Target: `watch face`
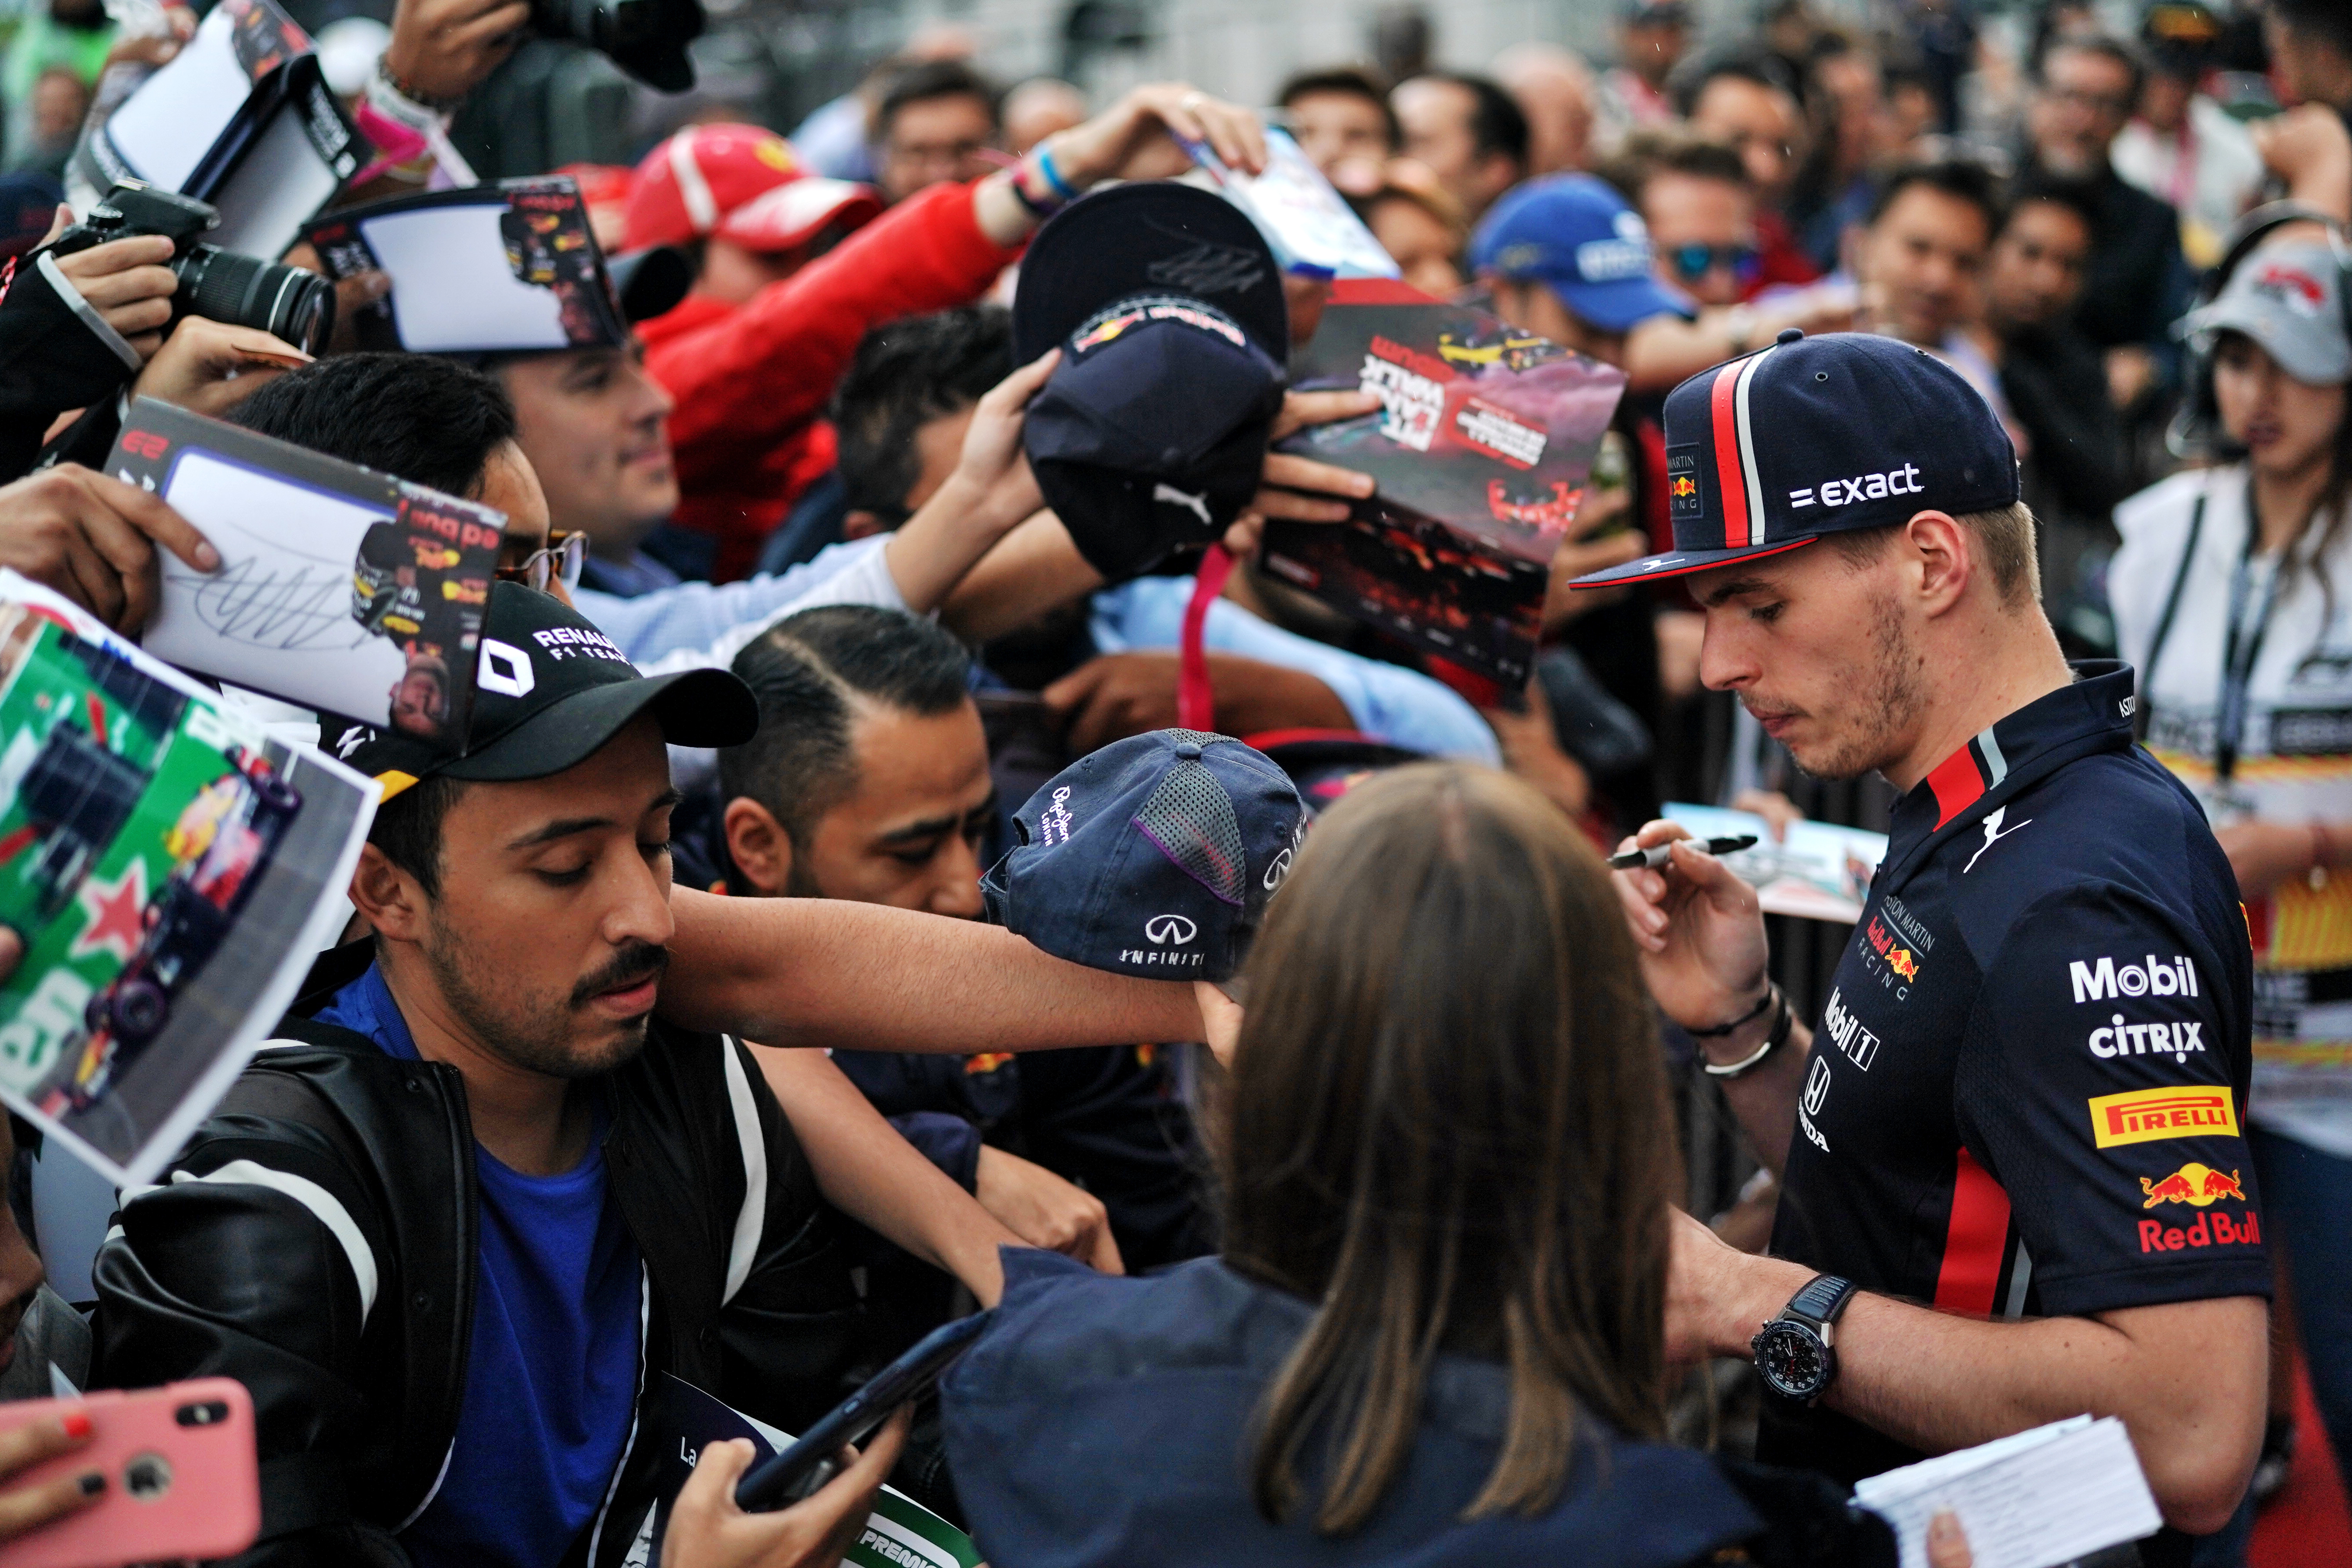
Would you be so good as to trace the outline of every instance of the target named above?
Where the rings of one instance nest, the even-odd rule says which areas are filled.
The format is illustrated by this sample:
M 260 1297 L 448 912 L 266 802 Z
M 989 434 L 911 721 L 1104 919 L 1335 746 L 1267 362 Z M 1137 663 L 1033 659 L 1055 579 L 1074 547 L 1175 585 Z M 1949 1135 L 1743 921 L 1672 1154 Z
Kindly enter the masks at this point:
M 1817 1333 L 1805 1324 L 1781 1319 L 1768 1325 L 1754 1342 L 1755 1364 L 1769 1388 L 1789 1399 L 1809 1401 L 1819 1396 L 1829 1382 L 1829 1350 Z

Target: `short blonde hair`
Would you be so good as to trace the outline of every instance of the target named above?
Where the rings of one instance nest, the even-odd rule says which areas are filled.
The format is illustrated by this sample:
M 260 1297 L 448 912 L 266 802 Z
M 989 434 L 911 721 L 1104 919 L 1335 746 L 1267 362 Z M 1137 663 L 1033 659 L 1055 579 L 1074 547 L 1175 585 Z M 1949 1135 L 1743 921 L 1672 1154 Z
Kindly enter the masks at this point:
M 2012 608 L 2040 600 L 2036 521 L 2029 506 L 2021 500 L 2002 508 L 1957 516 L 1955 520 L 1975 535 L 2003 605 Z M 1848 564 L 1858 567 L 1876 561 L 1895 531 L 1892 528 L 1878 528 L 1830 535 L 1830 540 Z

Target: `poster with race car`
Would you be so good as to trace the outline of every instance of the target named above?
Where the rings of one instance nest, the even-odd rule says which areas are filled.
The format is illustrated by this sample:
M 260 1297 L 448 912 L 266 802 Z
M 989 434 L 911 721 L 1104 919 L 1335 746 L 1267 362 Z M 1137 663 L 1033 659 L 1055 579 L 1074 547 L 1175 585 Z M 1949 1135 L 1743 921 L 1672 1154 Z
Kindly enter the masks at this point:
M 390 278 L 385 297 L 357 310 L 353 319 L 362 349 L 440 353 L 522 352 L 623 344 L 630 340 L 579 188 L 569 175 L 549 175 L 421 194 L 335 212 L 311 225 L 303 237 L 318 251 L 328 276 L 338 279 L 372 268 Z
M 1513 686 L 1526 682 L 1538 636 L 1550 562 L 1592 487 L 1594 462 L 1625 384 L 1622 374 L 1469 307 L 1445 304 L 1392 279 L 1339 279 L 1313 339 L 1293 357 L 1293 384 L 1303 389 L 1344 387 L 1379 393 L 1383 408 L 1360 419 L 1307 428 L 1283 443 L 1281 448 L 1373 476 L 1380 488 L 1343 525 L 1269 523 L 1261 559 L 1271 574 L 1411 644 Z
M 260 692 L 454 748 L 461 743 L 474 692 L 476 649 L 506 521 L 497 510 L 143 398 L 126 418 L 107 468 L 117 477 L 159 493 L 209 538 L 223 558 L 219 569 L 205 574 L 165 554 L 162 605 L 142 640 L 148 652 L 183 668 Z
M 273 742 L 250 719 L 110 632 L 70 603 L 9 572 L 0 570 L 0 1099 L 121 1186 L 146 1182 L 215 1105 L 292 998 L 314 954 L 336 936 L 341 900 L 374 809 L 379 786 L 314 750 Z

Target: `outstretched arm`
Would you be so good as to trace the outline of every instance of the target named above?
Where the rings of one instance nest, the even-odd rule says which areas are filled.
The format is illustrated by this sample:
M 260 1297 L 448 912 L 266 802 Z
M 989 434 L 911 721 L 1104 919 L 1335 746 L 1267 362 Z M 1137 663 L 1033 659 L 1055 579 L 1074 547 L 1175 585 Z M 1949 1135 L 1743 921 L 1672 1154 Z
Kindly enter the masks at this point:
M 2254 1296 L 2191 1300 L 2027 1321 L 1987 1321 L 1865 1293 L 1855 1298 L 1837 1325 L 1839 1374 L 1824 1403 L 1902 1442 L 1934 1454 L 1971 1446 L 2084 1412 L 2123 1419 L 2165 1520 L 2189 1533 L 2208 1533 L 2224 1525 L 2241 1500 L 2259 1450 L 2265 1406 L 2268 1304 Z M 1667 1321 L 1670 1352 L 1682 1357 L 1748 1354 L 1748 1341 L 1814 1274 L 1793 1262 L 1738 1253 L 1687 1215 L 1675 1215 Z
M 677 889 L 671 896 L 676 929 L 661 1007 L 663 1016 L 687 1028 L 728 1033 L 772 1044 L 943 1054 L 1033 1050 L 1091 1045 L 1181 1042 L 1202 1038 L 1202 1019 L 1190 985 L 1116 976 L 1056 959 L 1000 928 L 879 906 L 835 900 L 735 899 Z

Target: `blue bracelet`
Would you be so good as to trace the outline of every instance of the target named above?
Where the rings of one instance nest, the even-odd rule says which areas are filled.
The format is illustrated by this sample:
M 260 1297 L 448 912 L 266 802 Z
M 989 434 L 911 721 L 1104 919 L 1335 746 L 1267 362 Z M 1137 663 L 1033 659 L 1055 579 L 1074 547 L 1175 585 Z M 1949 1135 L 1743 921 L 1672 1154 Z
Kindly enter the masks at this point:
M 1036 147 L 1038 170 L 1053 192 L 1065 204 L 1077 200 L 1081 193 L 1069 184 L 1059 170 L 1055 160 L 1050 142 L 1044 142 Z

